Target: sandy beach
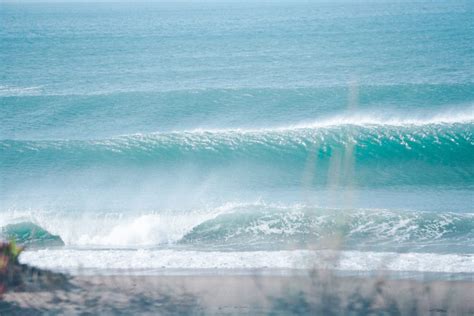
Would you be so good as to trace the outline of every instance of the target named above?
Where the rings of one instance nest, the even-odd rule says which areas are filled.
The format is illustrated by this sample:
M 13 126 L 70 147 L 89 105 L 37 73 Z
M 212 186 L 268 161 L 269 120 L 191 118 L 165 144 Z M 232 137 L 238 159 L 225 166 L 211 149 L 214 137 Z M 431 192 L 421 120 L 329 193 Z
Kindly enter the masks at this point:
M 303 276 L 239 275 L 145 276 L 73 276 L 65 283 L 39 287 L 30 285 L 18 291 L 5 293 L 1 302 L 0 314 L 5 315 L 68 314 L 130 314 L 233 315 L 277 315 L 300 314 L 324 315 L 339 314 L 364 315 L 371 314 L 402 315 L 474 315 L 474 303 L 472 296 L 474 285 L 473 281 L 432 281 L 389 279 L 378 277 L 336 277 L 324 271 Z

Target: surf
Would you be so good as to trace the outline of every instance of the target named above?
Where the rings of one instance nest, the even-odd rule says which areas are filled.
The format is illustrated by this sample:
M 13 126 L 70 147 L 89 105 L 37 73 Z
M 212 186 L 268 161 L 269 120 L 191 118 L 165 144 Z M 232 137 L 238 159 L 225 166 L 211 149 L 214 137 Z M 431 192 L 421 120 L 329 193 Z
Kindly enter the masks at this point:
M 282 205 L 261 202 L 259 203 L 227 203 L 217 207 L 189 210 L 176 210 L 121 212 L 52 212 L 11 213 L 9 218 L 2 216 L 3 232 L 12 237 L 35 235 L 36 247 L 50 248 L 58 245 L 57 240 L 64 241 L 67 247 L 102 249 L 154 249 L 154 248 L 227 251 L 276 251 L 296 249 L 321 249 L 375 251 L 458 253 L 470 253 L 474 251 L 474 217 L 472 213 L 435 212 L 417 211 L 399 211 L 383 209 L 339 209 L 321 208 L 304 205 Z M 22 238 L 19 242 L 29 242 L 28 238 Z

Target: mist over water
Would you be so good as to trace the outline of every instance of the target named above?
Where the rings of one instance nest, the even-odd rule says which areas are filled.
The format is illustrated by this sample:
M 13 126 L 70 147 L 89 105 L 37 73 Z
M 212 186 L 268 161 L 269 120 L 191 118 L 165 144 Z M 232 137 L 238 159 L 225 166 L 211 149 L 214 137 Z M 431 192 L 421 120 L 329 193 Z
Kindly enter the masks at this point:
M 269 265 L 256 259 L 266 253 L 280 268 L 303 267 L 307 261 L 290 261 L 292 250 L 303 258 L 312 251 L 342 250 L 351 258 L 373 258 L 367 265 L 361 263 L 352 269 L 377 269 L 384 255 L 422 253 L 420 260 L 404 268 L 401 259 L 391 269 L 437 269 L 429 263 L 434 257 L 459 266 L 458 272 L 473 272 L 474 104 L 474 11 L 470 3 L 297 3 L 238 3 L 60 4 L 0 4 L 0 226 L 24 222 L 34 223 L 63 239 L 67 261 L 55 264 L 49 248 L 28 253 L 27 261 L 59 269 L 71 269 L 75 260 L 93 250 L 105 262 L 134 257 L 121 251 L 143 251 L 150 268 L 175 267 L 198 253 L 222 259 L 220 267 L 253 268 Z M 104 268 L 91 258 L 81 263 L 86 267 Z M 181 268 L 206 268 L 205 261 Z M 350 265 L 341 264 L 340 269 L 351 269 Z

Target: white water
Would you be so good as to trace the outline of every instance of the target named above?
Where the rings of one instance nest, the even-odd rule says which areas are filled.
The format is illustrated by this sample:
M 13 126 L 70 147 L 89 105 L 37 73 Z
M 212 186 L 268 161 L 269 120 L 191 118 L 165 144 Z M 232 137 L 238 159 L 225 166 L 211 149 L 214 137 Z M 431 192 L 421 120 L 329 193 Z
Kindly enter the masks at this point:
M 257 251 L 233 252 L 161 250 L 140 249 L 136 250 L 125 250 L 49 249 L 48 250 L 26 251 L 20 256 L 20 261 L 37 267 L 78 274 L 86 270 L 92 270 L 97 273 L 110 273 L 113 269 L 126 273 L 144 269 L 148 273 L 159 273 L 166 269 L 217 269 L 221 270 L 244 269 L 326 269 L 341 271 L 357 271 L 361 272 L 374 271 L 413 272 L 458 273 L 474 273 L 474 254 L 465 255 L 449 254 L 414 253 L 372 252 L 348 251 L 315 251 L 305 250 L 283 251 Z

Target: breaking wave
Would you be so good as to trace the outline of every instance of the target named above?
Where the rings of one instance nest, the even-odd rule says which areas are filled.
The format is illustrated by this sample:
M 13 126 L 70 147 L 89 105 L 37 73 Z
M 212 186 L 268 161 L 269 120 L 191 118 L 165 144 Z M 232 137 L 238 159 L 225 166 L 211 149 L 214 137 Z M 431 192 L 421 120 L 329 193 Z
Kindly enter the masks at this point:
M 162 246 L 189 249 L 216 250 L 279 250 L 302 249 L 337 249 L 375 251 L 409 251 L 447 253 L 474 253 L 474 213 L 449 213 L 403 211 L 323 209 L 300 205 L 282 206 L 258 203 L 256 204 L 227 204 L 213 209 L 194 211 L 170 211 L 157 213 L 137 214 L 107 213 L 94 215 L 85 213 L 80 215 L 32 213 L 29 217 L 23 216 L 16 220 L 24 221 L 28 218 L 54 234 L 58 234 L 68 247 L 120 248 L 135 247 L 153 248 Z M 3 218 L 3 223 L 14 221 L 14 216 L 9 219 Z
M 222 167 L 242 164 L 274 169 L 288 174 L 287 178 L 297 179 L 309 161 L 318 166 L 319 170 L 328 169 L 330 162 L 339 159 L 349 159 L 354 168 L 352 176 L 345 176 L 360 185 L 425 183 L 429 184 L 472 185 L 474 174 L 472 163 L 474 159 L 474 124 L 466 122 L 447 123 L 448 119 L 423 123 L 411 121 L 396 125 L 388 124 L 374 124 L 367 122 L 356 125 L 350 122 L 334 125 L 315 127 L 304 126 L 278 129 L 190 131 L 129 135 L 97 140 L 48 140 L 38 141 L 16 140 L 0 140 L 1 166 L 6 175 L 9 171 L 17 177 L 25 172 L 53 175 L 57 172 L 99 167 L 128 169 L 136 167 L 169 170 L 187 165 L 195 165 L 203 172 Z

